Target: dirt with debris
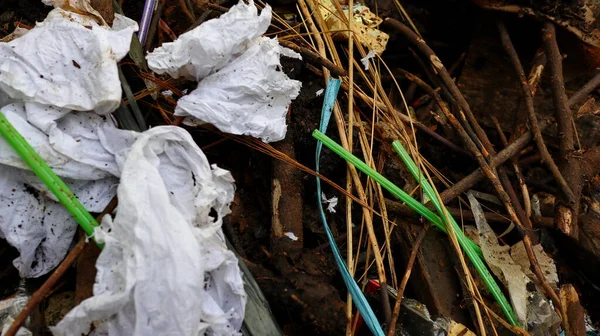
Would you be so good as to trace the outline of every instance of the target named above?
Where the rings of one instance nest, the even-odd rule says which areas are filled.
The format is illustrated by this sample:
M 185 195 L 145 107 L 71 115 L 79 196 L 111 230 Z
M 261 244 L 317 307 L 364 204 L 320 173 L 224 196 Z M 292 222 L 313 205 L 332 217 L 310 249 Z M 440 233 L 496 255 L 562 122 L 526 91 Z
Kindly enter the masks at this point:
M 536 55 L 550 43 L 540 17 L 493 10 L 494 6 L 519 5 L 564 21 L 576 22 L 589 11 L 588 1 L 445 1 L 401 1 L 405 12 L 399 11 L 395 1 L 366 1 L 366 5 L 383 19 L 396 20 L 415 36 L 387 24 L 379 27 L 391 36 L 382 59 L 390 70 L 378 62 L 374 74 L 365 70 L 355 48 L 354 67 L 356 121 L 351 152 L 363 159 L 372 154 L 375 169 L 420 202 L 428 198 L 393 150 L 389 140 L 398 139 L 419 153 L 438 192 L 467 185 L 444 204 L 460 225 L 473 225 L 476 218 L 463 194 L 471 189 L 488 196 L 482 201 L 487 219 L 503 247 L 539 243 L 555 262 L 560 283 L 557 289 L 548 287 L 534 266 L 529 290 L 536 291 L 560 313 L 547 334 L 583 335 L 585 328 L 595 329 L 600 318 L 600 290 L 596 281 L 600 276 L 600 132 L 599 82 L 584 93 L 581 100 L 568 106 L 569 115 L 560 114 L 562 92 L 568 98 L 580 93 L 584 85 L 596 76 L 600 52 L 558 25 L 555 35 L 562 58 L 545 60 L 535 83 L 522 83 L 500 37 L 497 21 L 505 25 L 528 80 L 534 77 Z M 232 172 L 237 191 L 222 230 L 252 274 L 267 299 L 274 318 L 285 335 L 337 335 L 346 334 L 369 335 L 369 331 L 355 307 L 347 317 L 348 291 L 334 260 L 320 216 L 314 175 L 316 142 L 310 133 L 319 127 L 325 82 L 322 72 L 334 63 L 348 73 L 347 42 L 335 38 L 335 49 L 324 53 L 310 45 L 315 35 L 297 12 L 296 1 L 273 1 L 277 20 L 268 32 L 318 55 L 301 61 L 283 58 L 282 69 L 290 78 L 302 81 L 302 90 L 289 109 L 287 138 L 279 143 L 263 144 L 244 136 L 225 135 L 212 126 L 185 127 L 211 162 Z M 340 198 L 335 213 L 325 213 L 343 258 L 347 258 L 347 236 L 351 234 L 355 276 L 385 331 L 394 310 L 395 296 L 368 289 L 370 280 L 387 279 L 387 286 L 424 305 L 433 317 L 423 323 L 432 329 L 435 317 L 459 323 L 476 333 L 512 334 L 511 327 L 497 320 L 505 317 L 492 293 L 465 256 L 466 268 L 447 235 L 431 225 L 422 241 L 418 239 L 426 221 L 402 204 L 387 190 L 379 191 L 364 174 L 359 174 L 365 205 L 355 180 L 352 187 L 352 222 L 347 224 L 346 187 L 348 170 L 346 163 L 326 147 L 321 155 L 320 174 L 330 180 L 322 183 L 324 196 Z M 92 294 L 98 249 L 86 250 L 39 305 L 46 327 L 58 321 L 76 304 Z M 215 17 L 236 3 L 232 1 L 181 1 L 160 4 L 161 18 L 148 45 L 149 50 L 185 32 L 196 23 Z M 0 8 L 0 39 L 19 26 L 32 27 L 51 10 L 36 0 L 19 1 L 5 0 Z M 196 83 L 153 75 L 127 58 L 120 63 L 135 92 L 142 92 L 149 75 L 162 90 L 194 90 Z M 175 99 L 146 96 L 138 101 L 150 126 L 181 123 L 173 114 Z M 20 279 L 11 262 L 18 254 L 6 241 L 0 239 L 0 300 L 16 293 Z M 570 203 L 565 189 L 541 152 L 540 140 L 546 147 L 577 200 Z M 346 80 L 337 99 L 344 119 L 339 127 L 348 130 L 348 84 Z M 121 1 L 126 16 L 138 21 L 142 13 L 143 0 Z M 571 120 L 574 127 L 573 147 L 564 151 L 565 125 L 561 118 Z M 528 137 L 507 159 L 494 163 L 501 151 L 522 137 Z M 336 143 L 344 143 L 334 116 L 327 133 Z M 400 318 L 401 322 L 393 328 L 399 333 L 417 329 L 408 318 Z M 532 107 L 542 129 L 539 138 L 534 134 L 528 108 Z M 379 243 L 383 269 L 378 269 L 372 239 Z M 112 11 L 105 1 L 92 1 L 104 16 Z M 420 44 L 423 40 L 435 53 L 434 57 L 424 57 Z M 28 282 L 35 292 L 49 275 Z M 522 86 L 535 91 L 529 107 Z M 596 35 L 596 26 L 580 25 L 580 29 Z M 493 278 L 508 295 L 501 276 L 494 273 Z M 400 70 L 410 72 L 425 82 L 425 87 Z M 562 77 L 554 73 L 557 60 L 562 68 Z M 281 234 L 294 231 L 297 241 Z M 401 286 L 405 273 L 411 277 Z M 372 232 L 367 229 L 369 215 Z M 469 117 L 465 103 L 473 113 Z

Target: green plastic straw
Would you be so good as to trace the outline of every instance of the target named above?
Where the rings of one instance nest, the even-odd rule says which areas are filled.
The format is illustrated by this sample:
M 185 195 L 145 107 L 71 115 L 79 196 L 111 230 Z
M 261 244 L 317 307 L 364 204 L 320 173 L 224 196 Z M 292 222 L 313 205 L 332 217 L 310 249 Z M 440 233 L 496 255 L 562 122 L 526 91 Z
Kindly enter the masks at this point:
M 453 226 L 454 230 L 457 234 L 457 240 L 475 267 L 492 294 L 500 306 L 505 315 L 511 324 L 518 325 L 514 312 L 506 298 L 483 262 L 479 256 L 475 254 L 470 245 L 465 242 L 466 237 L 457 233 L 462 231 L 452 216 L 448 215 L 450 222 L 449 224 Z M 440 201 L 428 180 L 420 173 L 418 168 L 410 155 L 398 140 L 393 142 L 393 147 L 416 180 L 418 181 L 426 194 L 432 202 L 441 218 L 446 222 L 444 214 L 445 207 Z
M 94 230 L 99 224 L 95 219 L 84 207 L 68 187 L 53 171 L 47 164 L 16 129 L 12 125 L 4 115 L 0 112 L 0 133 L 23 160 L 41 180 L 75 219 L 83 229 L 88 236 L 93 236 Z M 96 243 L 101 249 L 104 245 Z
M 376 171 L 321 132 L 315 130 L 312 134 L 314 138 L 321 141 L 331 150 L 363 172 L 372 178 L 387 190 L 433 224 L 445 232 L 447 232 L 444 224 L 441 218 Z M 458 241 L 471 261 L 498 302 L 510 323 L 514 325 L 519 325 L 511 307 L 480 257 L 481 251 L 477 245 L 466 237 L 461 230 L 455 230 Z M 431 200 L 436 199 L 429 195 L 427 195 Z
M 386 178 L 370 167 L 358 158 L 347 151 L 334 141 L 321 132 L 316 130 L 312 133 L 313 137 L 321 141 L 330 149 L 347 161 L 351 163 L 360 170 L 375 180 L 387 190 L 399 199 L 406 203 L 410 208 L 414 210 L 445 233 L 447 233 L 446 226 L 440 217 L 431 210 L 409 195 L 405 191 L 398 187 Z M 478 255 L 482 256 L 482 252 L 478 245 L 466 237 L 461 229 L 455 229 L 457 236 L 462 236 L 464 240 Z

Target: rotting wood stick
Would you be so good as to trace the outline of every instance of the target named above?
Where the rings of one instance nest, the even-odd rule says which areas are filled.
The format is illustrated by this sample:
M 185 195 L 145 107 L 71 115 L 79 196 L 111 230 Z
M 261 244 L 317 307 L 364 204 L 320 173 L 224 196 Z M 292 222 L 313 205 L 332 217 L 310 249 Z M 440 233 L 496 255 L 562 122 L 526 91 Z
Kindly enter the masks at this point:
M 348 76 L 346 70 L 336 65 L 332 62 L 325 58 L 320 56 L 319 54 L 305 47 L 300 46 L 290 41 L 280 39 L 279 43 L 283 46 L 293 50 L 301 54 L 304 58 L 323 66 L 330 70 L 331 75 L 338 76 Z
M 411 274 L 418 253 L 422 242 L 428 230 L 429 226 L 427 224 L 420 233 L 415 243 L 410 255 L 409 259 L 407 263 L 406 270 L 399 286 L 396 299 L 388 328 L 387 336 L 391 336 L 396 335 L 396 325 L 400 310 L 403 294 Z
M 280 160 L 273 160 L 272 167 L 273 171 L 272 182 L 272 214 L 271 241 L 272 251 L 278 253 L 286 253 L 292 257 L 296 257 L 302 252 L 303 246 L 303 223 L 302 218 L 303 200 L 301 196 L 303 188 L 303 175 L 301 171 L 292 166 L 288 165 Z M 294 139 L 293 134 L 289 134 L 284 140 L 274 143 L 273 147 L 280 151 L 292 159 L 295 159 Z M 296 236 L 295 241 L 285 235 L 290 232 Z M 291 110 L 289 108 L 287 117 L 289 125 L 291 117 Z
M 559 294 L 562 303 L 567 309 L 566 316 L 567 314 L 568 322 L 565 327 L 566 335 L 569 336 L 582 336 L 586 335 L 585 311 L 581 304 L 576 290 L 570 283 L 560 287 Z
M 82 238 L 68 254 L 65 258 L 52 274 L 45 282 L 31 297 L 9 328 L 5 336 L 15 336 L 18 331 L 36 306 L 44 299 L 46 295 L 54 286 L 57 282 L 72 264 L 83 249 L 86 243 L 86 239 Z
M 531 93 L 531 89 L 529 85 L 522 66 L 507 30 L 503 23 L 499 22 L 497 23 L 503 47 L 508 54 L 510 58 L 516 73 L 519 79 L 526 104 L 530 126 L 532 131 L 535 142 L 542 157 L 543 161 L 551 172 L 569 203 L 575 203 L 575 197 L 572 191 L 549 152 L 543 139 L 541 131 L 535 112 L 533 98 Z

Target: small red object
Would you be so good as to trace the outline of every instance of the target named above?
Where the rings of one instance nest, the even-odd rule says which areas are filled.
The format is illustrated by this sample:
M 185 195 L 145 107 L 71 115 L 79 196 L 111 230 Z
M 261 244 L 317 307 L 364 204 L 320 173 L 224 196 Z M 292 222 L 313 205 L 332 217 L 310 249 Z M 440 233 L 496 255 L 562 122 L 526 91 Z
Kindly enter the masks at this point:
M 380 288 L 380 283 L 376 280 L 369 280 L 365 290 L 366 294 L 367 293 L 373 294 L 378 292 Z M 356 334 L 360 331 L 364 324 L 364 321 L 361 315 L 359 313 L 358 317 L 355 330 L 355 334 Z

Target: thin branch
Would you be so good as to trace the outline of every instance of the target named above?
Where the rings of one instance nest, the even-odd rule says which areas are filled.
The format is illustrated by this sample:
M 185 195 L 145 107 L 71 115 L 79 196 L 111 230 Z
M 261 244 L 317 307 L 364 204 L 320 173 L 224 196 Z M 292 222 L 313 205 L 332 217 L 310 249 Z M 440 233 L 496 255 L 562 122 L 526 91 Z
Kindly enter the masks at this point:
M 562 65 L 562 57 L 558 48 L 555 28 L 553 23 L 546 21 L 543 26 L 543 38 L 545 51 L 547 56 L 550 74 L 550 79 L 552 87 L 553 97 L 555 108 L 555 115 L 558 126 L 558 130 L 559 146 L 562 159 L 566 159 L 568 153 L 574 150 L 574 131 L 572 115 L 565 90 Z
M 82 238 L 72 250 L 68 254 L 65 258 L 46 281 L 31 297 L 9 328 L 5 336 L 15 336 L 21 327 L 37 305 L 45 298 L 48 293 L 62 276 L 71 266 L 83 249 L 86 243 L 86 239 Z
M 591 78 L 588 82 L 569 98 L 568 101 L 569 107 L 579 103 L 587 97 L 587 95 L 599 86 L 600 86 L 600 71 L 598 71 L 595 76 Z
M 536 116 L 534 108 L 533 96 L 522 66 L 513 44 L 506 28 L 502 22 L 497 23 L 504 49 L 508 53 L 519 80 L 526 104 L 530 126 L 533 133 L 534 139 L 542 157 L 543 161 L 552 173 L 563 193 L 570 203 L 574 203 L 575 197 L 572 191 L 549 152 L 542 137 L 541 129 Z
M 456 101 L 457 105 L 464 113 L 458 113 L 468 129 L 469 123 L 477 137 L 484 147 L 482 154 L 487 158 L 490 154 L 494 154 L 493 148 L 486 134 L 477 121 L 471 110 L 469 105 L 456 84 L 441 61 L 430 47 L 408 27 L 402 23 L 394 19 L 386 18 L 383 24 L 398 31 L 422 53 L 429 61 L 433 69 L 439 76 L 442 81 Z M 465 122 L 465 115 L 468 122 Z
M 68 254 L 42 286 L 32 295 L 25 306 L 13 322 L 5 335 L 6 336 L 15 336 L 18 331 L 32 312 L 35 307 L 45 298 L 62 276 L 75 261 L 84 248 L 86 243 L 86 237 L 84 236 Z M 116 208 L 118 201 L 115 195 L 99 216 L 95 219 L 100 223 L 105 215 L 111 213 Z

